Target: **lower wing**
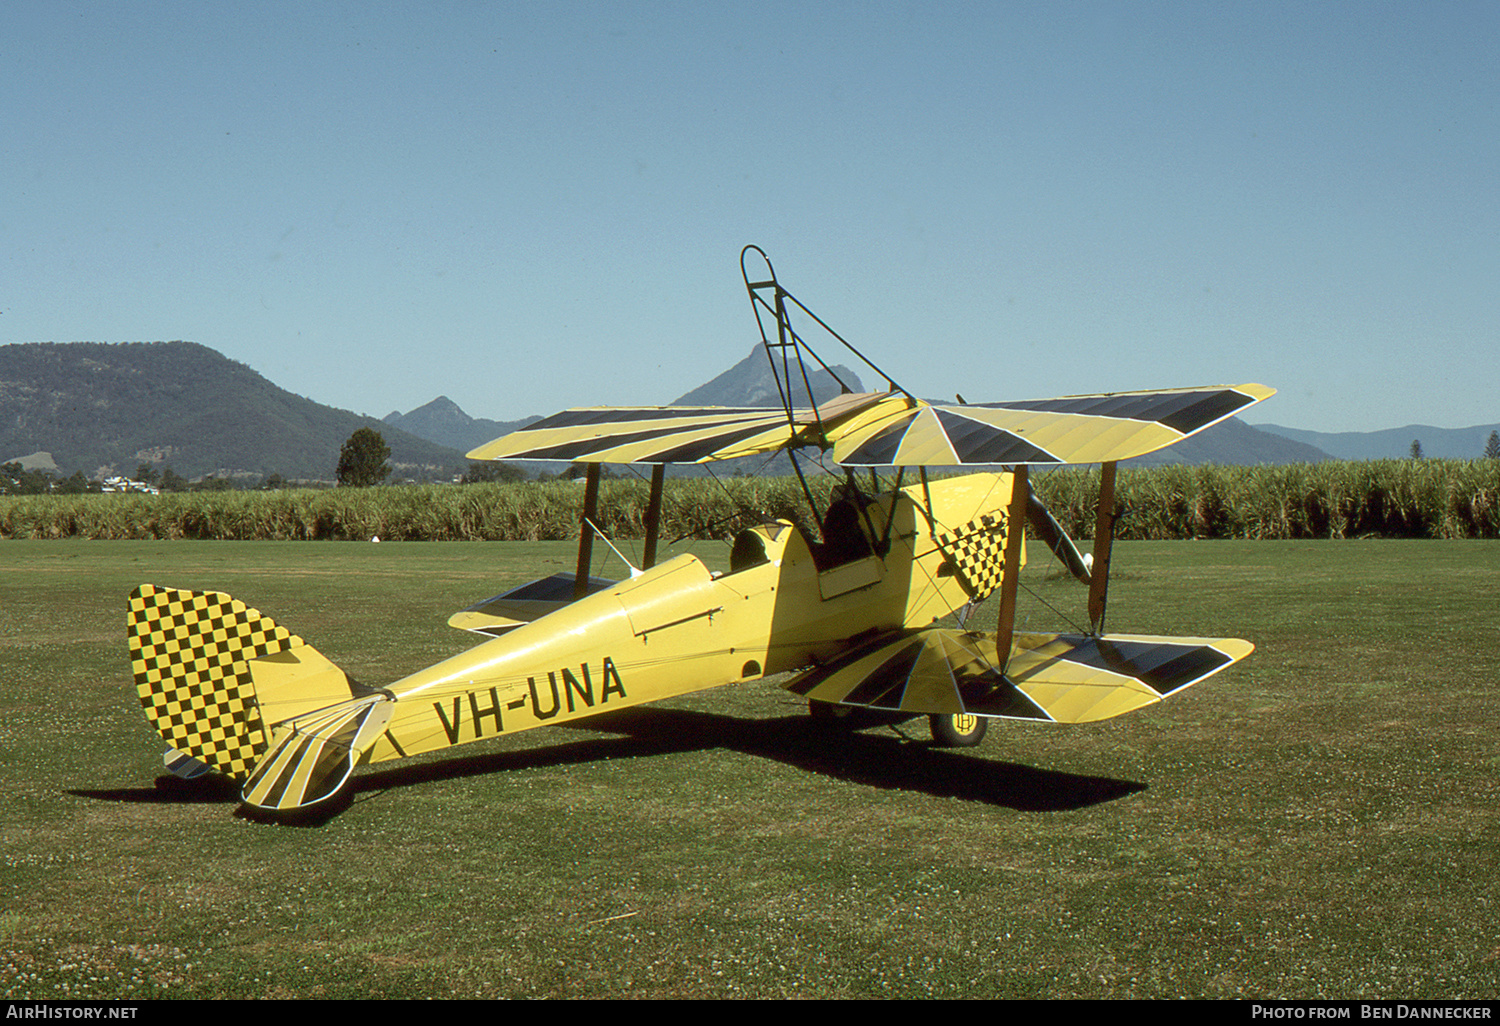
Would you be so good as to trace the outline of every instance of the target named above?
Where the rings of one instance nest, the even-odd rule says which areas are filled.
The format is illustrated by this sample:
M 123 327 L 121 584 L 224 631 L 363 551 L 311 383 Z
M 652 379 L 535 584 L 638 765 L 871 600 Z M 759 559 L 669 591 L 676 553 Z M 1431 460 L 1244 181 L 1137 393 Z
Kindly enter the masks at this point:
M 931 628 L 885 636 L 801 675 L 786 685 L 789 690 L 813 700 L 913 714 L 971 714 L 989 717 L 1075 723 L 1106 719 L 1152 705 L 1248 656 L 1255 646 L 1241 639 L 1164 637 L 1132 635 L 1016 634 L 1015 647 L 1002 672 L 994 635 Z

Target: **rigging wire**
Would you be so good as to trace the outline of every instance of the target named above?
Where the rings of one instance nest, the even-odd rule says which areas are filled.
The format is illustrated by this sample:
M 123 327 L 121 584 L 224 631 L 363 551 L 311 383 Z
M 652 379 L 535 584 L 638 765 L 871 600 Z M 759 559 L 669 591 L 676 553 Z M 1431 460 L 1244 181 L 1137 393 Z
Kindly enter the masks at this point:
M 1023 589 L 1033 598 L 1074 629 L 1077 633 L 1089 633 L 1086 629 L 1079 625 L 1077 621 L 1050 603 L 1023 581 L 1018 581 L 1019 586 Z

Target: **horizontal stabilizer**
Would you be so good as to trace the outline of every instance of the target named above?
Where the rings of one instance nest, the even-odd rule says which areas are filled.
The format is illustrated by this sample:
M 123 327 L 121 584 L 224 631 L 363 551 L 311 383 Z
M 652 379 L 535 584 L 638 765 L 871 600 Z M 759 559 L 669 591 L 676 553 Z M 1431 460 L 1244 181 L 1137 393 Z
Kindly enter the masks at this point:
M 994 635 L 932 628 L 885 636 L 793 679 L 786 688 L 813 700 L 916 714 L 966 713 L 989 717 L 1076 723 L 1107 719 L 1153 704 L 1248 656 L 1254 646 L 1243 640 L 1116 635 L 1016 634 L 1010 659 L 1001 673 Z
M 143 584 L 131 594 L 127 615 L 127 631 L 137 692 L 149 720 L 171 747 L 164 759 L 171 772 L 190 779 L 211 768 L 238 780 L 265 779 L 277 754 L 285 749 L 289 735 L 307 733 L 309 723 L 332 711 L 358 709 L 360 723 L 373 722 L 369 697 L 353 697 L 359 690 L 346 674 L 307 643 L 256 610 L 222 592 L 194 592 Z M 277 788 L 277 793 L 315 794 L 333 771 L 325 766 L 292 788 Z M 333 782 L 335 790 L 347 771 Z M 334 720 L 348 719 L 341 711 Z
M 559 573 L 546 578 L 538 579 L 476 604 L 453 615 L 448 622 L 449 626 L 492 636 L 498 636 L 574 602 L 575 574 Z M 614 586 L 618 582 L 598 577 L 589 577 L 586 594 L 591 594 Z
M 384 731 L 394 710 L 394 703 L 380 694 L 309 712 L 274 726 L 270 746 L 251 772 L 241 791 L 245 803 L 268 809 L 284 811 L 315 805 L 338 792 L 360 759 Z

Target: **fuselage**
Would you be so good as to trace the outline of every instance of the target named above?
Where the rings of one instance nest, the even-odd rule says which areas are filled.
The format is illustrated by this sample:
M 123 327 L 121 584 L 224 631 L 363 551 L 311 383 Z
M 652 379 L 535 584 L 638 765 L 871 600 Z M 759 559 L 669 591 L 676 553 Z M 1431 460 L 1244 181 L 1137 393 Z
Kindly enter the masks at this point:
M 787 521 L 768 523 L 740 532 L 728 571 L 717 575 L 695 556 L 685 554 L 388 686 L 396 701 L 390 724 L 368 756 L 375 763 L 817 664 L 845 649 L 851 640 L 902 627 L 926 626 L 968 602 L 974 589 L 955 547 L 981 534 L 992 549 L 1003 542 L 1003 512 L 1010 497 L 1009 474 L 977 474 L 886 493 L 871 500 L 846 500 L 825 519 L 823 542 L 813 543 Z

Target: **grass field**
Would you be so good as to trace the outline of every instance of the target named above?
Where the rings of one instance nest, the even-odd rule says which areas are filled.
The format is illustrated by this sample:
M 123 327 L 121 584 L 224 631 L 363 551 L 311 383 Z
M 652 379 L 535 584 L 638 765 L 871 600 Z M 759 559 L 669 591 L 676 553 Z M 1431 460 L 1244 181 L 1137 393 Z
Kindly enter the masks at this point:
M 1083 728 L 995 724 L 981 749 L 933 751 L 920 724 L 827 739 L 810 730 L 802 706 L 768 682 L 727 688 L 566 728 L 535 731 L 438 757 L 361 771 L 353 805 L 319 826 L 277 826 L 242 817 L 232 792 L 186 794 L 158 786 L 160 745 L 135 702 L 124 645 L 124 595 L 139 582 L 229 591 L 301 634 L 362 681 L 381 684 L 470 644 L 443 623 L 451 612 L 539 573 L 572 568 L 569 543 L 333 543 L 1 541 L 0 559 L 0 997 L 290 997 L 1500 997 L 1497 684 L 1500 680 L 1500 545 L 1487 541 L 1129 542 L 1117 544 L 1109 626 L 1119 632 L 1240 635 L 1260 646 L 1248 661 L 1145 713 Z M 1036 549 L 1025 626 L 1062 626 L 1039 600 L 1078 610 L 1081 589 L 1045 571 Z M 696 550 L 719 562 L 728 548 L 704 543 Z

